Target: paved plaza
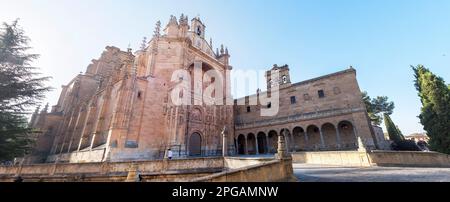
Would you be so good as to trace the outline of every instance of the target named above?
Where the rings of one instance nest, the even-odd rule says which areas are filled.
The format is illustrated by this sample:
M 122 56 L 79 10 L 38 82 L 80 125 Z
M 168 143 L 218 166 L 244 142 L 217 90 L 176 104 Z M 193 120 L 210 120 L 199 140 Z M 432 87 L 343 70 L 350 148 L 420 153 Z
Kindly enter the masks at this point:
M 306 164 L 293 164 L 295 177 L 296 175 L 300 182 L 450 182 L 450 168 L 430 168 L 408 167 L 368 167 L 364 168 L 356 167 L 348 167 L 330 166 Z

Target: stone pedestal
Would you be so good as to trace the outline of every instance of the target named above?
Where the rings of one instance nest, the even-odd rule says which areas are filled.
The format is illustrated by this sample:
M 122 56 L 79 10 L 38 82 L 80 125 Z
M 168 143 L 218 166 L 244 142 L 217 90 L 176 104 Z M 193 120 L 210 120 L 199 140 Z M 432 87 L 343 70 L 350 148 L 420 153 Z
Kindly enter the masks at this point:
M 134 164 L 131 164 L 130 168 L 129 168 L 127 177 L 125 181 L 126 182 L 137 182 L 139 181 L 138 168 L 137 164 L 133 163 Z
M 289 153 L 286 149 L 285 137 L 283 135 L 279 135 L 278 138 L 278 148 L 276 156 L 277 159 L 287 159 L 291 158 L 290 154 Z

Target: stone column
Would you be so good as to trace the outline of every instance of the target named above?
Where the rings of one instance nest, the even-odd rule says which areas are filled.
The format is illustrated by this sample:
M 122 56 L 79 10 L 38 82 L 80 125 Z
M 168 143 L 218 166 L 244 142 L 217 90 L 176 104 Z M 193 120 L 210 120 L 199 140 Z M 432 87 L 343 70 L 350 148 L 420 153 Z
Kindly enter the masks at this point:
M 245 137 L 245 142 L 244 140 L 245 144 L 245 149 L 244 147 L 245 153 L 244 151 L 245 155 L 248 155 L 248 143 L 246 135 Z
M 308 150 L 309 150 L 309 140 L 308 136 L 307 131 L 304 131 L 305 141 L 305 149 Z
M 357 142 L 356 141 L 356 145 L 359 149 L 360 145 L 360 141 L 359 143 L 360 138 L 357 134 L 357 133 L 356 129 L 354 125 L 352 125 L 353 132 Z M 361 143 L 362 145 L 362 142 Z
M 259 155 L 259 150 L 258 139 L 256 135 L 255 141 L 256 145 L 255 143 L 256 153 L 256 155 Z
M 323 133 L 321 129 L 319 127 L 320 138 L 321 144 L 321 148 L 325 148 L 325 144 L 323 136 Z
M 290 133 L 291 145 L 290 143 L 291 148 L 291 152 L 295 152 L 295 141 L 293 133 L 294 132 Z
M 228 155 L 227 139 L 226 130 L 226 126 L 222 132 L 222 142 L 223 140 L 222 149 L 222 156 L 225 157 Z
M 270 153 L 269 139 L 267 134 L 265 137 L 266 139 L 266 153 Z
M 339 150 L 341 147 L 341 139 L 339 129 L 339 127 L 337 127 L 336 130 L 337 146 Z

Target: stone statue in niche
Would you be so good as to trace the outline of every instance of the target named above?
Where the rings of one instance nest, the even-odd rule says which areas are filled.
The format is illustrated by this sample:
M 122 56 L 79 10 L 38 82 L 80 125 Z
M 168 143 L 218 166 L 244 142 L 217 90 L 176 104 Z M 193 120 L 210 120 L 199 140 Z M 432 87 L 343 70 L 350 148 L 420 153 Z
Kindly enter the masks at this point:
M 202 121 L 202 115 L 200 110 L 198 109 L 194 109 L 191 114 L 191 119 L 197 121 Z

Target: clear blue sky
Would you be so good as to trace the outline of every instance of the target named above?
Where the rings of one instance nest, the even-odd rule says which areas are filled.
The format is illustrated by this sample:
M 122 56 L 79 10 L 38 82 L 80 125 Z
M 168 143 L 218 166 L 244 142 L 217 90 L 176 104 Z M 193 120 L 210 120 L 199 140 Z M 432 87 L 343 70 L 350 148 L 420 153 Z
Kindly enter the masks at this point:
M 144 36 L 151 37 L 156 20 L 161 20 L 165 26 L 171 14 L 178 16 L 183 12 L 190 17 L 200 16 L 207 27 L 207 38 L 212 37 L 214 44 L 222 43 L 229 47 L 232 64 L 236 68 L 267 68 L 276 63 L 290 65 L 292 80 L 296 82 L 344 69 L 351 65 L 357 69 L 357 76 L 361 89 L 368 91 L 371 96 L 385 95 L 395 102 L 396 108 L 392 118 L 406 134 L 423 131 L 416 116 L 420 113 L 420 103 L 413 85 L 413 75 L 409 65 L 423 64 L 450 83 L 450 1 L 446 0 L 338 0 L 272 1 L 266 0 L 254 1 L 248 0 L 184 1 L 98 0 L 37 0 L 33 1 L 15 0 L 0 0 L 0 22 L 9 22 L 17 18 L 21 19 L 20 23 L 32 40 L 33 51 L 42 55 L 36 63 L 44 74 L 53 77 L 49 84 L 57 88 L 48 95 L 48 101 L 52 104 L 56 103 L 61 85 L 66 83 L 78 73 L 85 70 L 91 59 L 98 58 L 106 45 L 112 45 L 126 49 L 129 43 L 135 50 Z

